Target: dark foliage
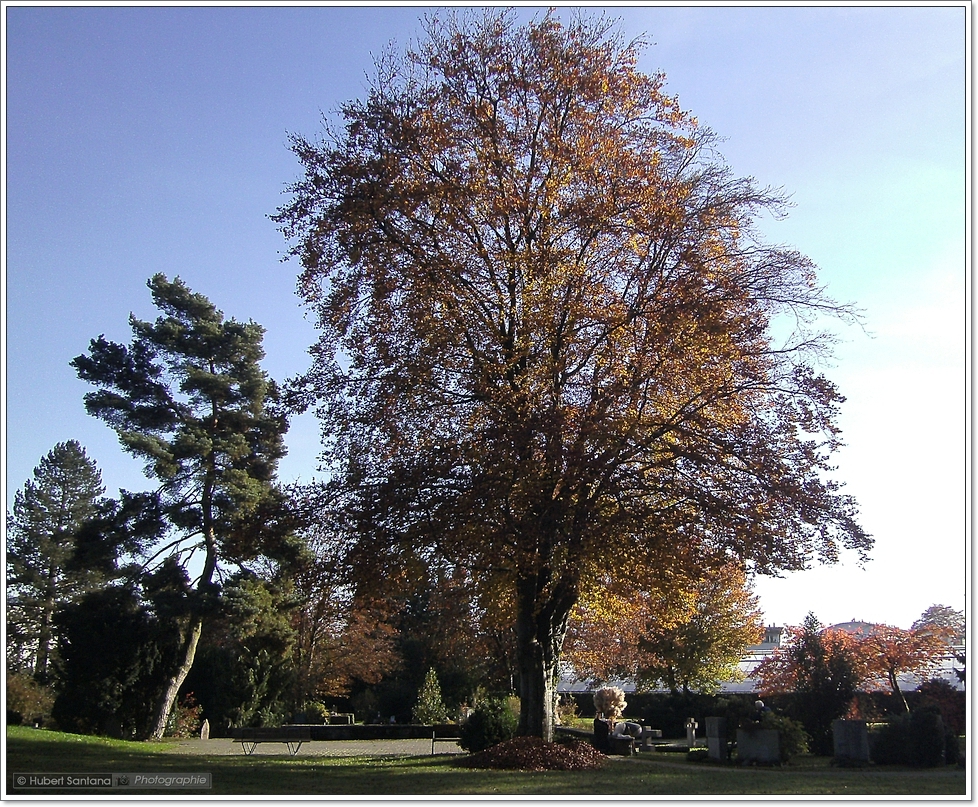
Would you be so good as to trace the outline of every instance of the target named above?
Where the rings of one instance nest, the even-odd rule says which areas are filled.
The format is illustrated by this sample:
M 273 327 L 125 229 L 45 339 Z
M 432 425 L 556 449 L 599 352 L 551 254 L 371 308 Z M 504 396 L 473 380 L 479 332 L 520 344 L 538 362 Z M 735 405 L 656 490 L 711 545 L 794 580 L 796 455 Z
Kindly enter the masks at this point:
M 881 764 L 898 764 L 919 767 L 937 767 L 957 760 L 957 737 L 945 729 L 939 710 L 935 707 L 924 707 L 907 714 L 893 716 L 881 727 L 874 731 L 871 741 L 871 756 L 874 763 Z
M 946 728 L 955 735 L 965 734 L 967 718 L 965 692 L 957 690 L 944 679 L 932 679 L 920 685 L 915 692 L 907 693 L 908 700 L 911 704 L 915 704 L 917 708 L 931 706 L 938 708 Z
M 116 586 L 86 595 L 81 601 L 62 610 L 58 617 L 61 690 L 52 708 L 52 716 L 61 729 L 72 732 L 130 738 L 144 735 L 153 716 L 152 706 L 175 662 L 177 649 L 173 627 L 159 620 L 131 587 Z
M 205 630 L 194 666 L 183 685 L 182 692 L 194 692 L 213 731 L 221 733 L 232 727 L 279 725 L 287 720 L 293 706 L 289 699 L 295 675 L 291 654 L 295 636 L 288 616 L 295 603 L 289 589 L 273 581 L 264 581 L 251 574 L 240 574 L 229 580 Z

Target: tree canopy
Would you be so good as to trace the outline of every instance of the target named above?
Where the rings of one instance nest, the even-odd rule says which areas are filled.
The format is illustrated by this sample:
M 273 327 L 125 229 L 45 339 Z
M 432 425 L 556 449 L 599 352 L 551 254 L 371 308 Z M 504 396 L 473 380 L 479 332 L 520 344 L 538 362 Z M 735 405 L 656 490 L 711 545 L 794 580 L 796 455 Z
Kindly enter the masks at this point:
M 565 25 L 552 12 L 520 26 L 511 12 L 492 10 L 429 18 L 424 41 L 401 56 L 392 52 L 381 59 L 367 97 L 342 106 L 343 125 L 316 142 L 296 135 L 291 143 L 305 171 L 276 217 L 302 266 L 299 287 L 321 330 L 310 369 L 293 393 L 297 405 L 315 404 L 323 421 L 326 462 L 347 485 L 347 507 L 364 556 L 382 557 L 390 574 L 416 555 L 437 554 L 498 582 L 515 607 L 523 733 L 552 736 L 552 682 L 570 612 L 587 581 L 675 549 L 728 554 L 761 573 L 803 568 L 815 557 L 833 562 L 844 545 L 864 556 L 872 542 L 856 522 L 856 505 L 831 478 L 830 454 L 841 444 L 835 418 L 843 396 L 810 364 L 829 343 L 816 321 L 820 315 L 851 315 L 822 291 L 812 262 L 792 249 L 764 244 L 752 225 L 761 214 L 783 212 L 784 196 L 731 173 L 716 152 L 717 138 L 666 94 L 664 75 L 639 71 L 640 43 L 623 41 L 611 22 L 578 17 Z
M 926 609 L 910 628 L 914 630 L 923 630 L 945 635 L 948 641 L 960 644 L 964 642 L 966 635 L 966 619 L 964 613 L 946 605 L 934 604 Z

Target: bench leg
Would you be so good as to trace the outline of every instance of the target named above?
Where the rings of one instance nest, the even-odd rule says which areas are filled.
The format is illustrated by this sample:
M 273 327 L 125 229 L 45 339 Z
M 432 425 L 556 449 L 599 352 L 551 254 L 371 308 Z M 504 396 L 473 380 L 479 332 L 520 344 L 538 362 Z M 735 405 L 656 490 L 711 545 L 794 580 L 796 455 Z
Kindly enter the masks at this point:
M 250 755 L 254 753 L 258 743 L 254 742 L 241 741 L 242 749 L 246 755 Z
M 290 755 L 295 756 L 301 748 L 303 741 L 299 741 L 295 742 L 286 742 Z

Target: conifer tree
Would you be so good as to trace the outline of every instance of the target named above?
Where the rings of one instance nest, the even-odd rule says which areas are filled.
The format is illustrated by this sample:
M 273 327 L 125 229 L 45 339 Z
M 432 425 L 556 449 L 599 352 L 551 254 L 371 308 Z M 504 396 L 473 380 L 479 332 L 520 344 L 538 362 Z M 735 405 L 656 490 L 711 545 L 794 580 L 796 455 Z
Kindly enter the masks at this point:
M 148 281 L 154 303 L 163 313 L 154 323 L 129 317 L 134 341 L 128 346 L 107 341 L 102 335 L 91 342 L 88 354 L 76 357 L 72 363 L 80 377 L 99 388 L 85 395 L 86 410 L 115 428 L 124 449 L 146 462 L 145 474 L 158 482 L 159 501 L 175 534 L 171 543 L 159 549 L 157 556 L 170 551 L 183 561 L 202 549 L 203 566 L 186 603 L 180 626 L 180 658 L 157 703 L 150 736 L 161 738 L 179 688 L 192 667 L 205 616 L 216 594 L 215 577 L 220 560 L 241 564 L 260 555 L 289 550 L 285 497 L 273 485 L 278 460 L 285 454 L 286 417 L 275 408 L 279 389 L 260 367 L 264 329 L 256 323 L 227 320 L 205 296 L 193 292 L 178 278 L 171 281 L 159 273 Z
M 99 515 L 104 491 L 99 470 L 76 440 L 58 443 L 35 467 L 33 475 L 15 495 L 12 511 L 7 518 L 8 648 L 8 664 L 15 667 L 27 664 L 36 678 L 43 681 L 48 677 L 52 652 L 55 646 L 54 617 L 58 608 L 96 586 L 100 580 L 98 571 L 90 567 L 80 568 L 72 562 L 81 532 L 87 523 Z M 12 638 L 19 647 L 9 647 Z
M 447 709 L 442 700 L 441 691 L 436 672 L 432 667 L 426 674 L 423 684 L 419 692 L 418 699 L 412 713 L 415 722 L 427 725 L 443 722 L 447 719 Z

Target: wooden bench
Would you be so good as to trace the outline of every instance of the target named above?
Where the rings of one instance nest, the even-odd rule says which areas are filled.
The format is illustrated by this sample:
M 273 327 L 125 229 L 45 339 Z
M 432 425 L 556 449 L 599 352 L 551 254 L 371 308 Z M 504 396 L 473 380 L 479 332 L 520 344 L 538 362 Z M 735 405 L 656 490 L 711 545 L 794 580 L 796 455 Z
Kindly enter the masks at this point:
M 296 755 L 304 742 L 311 741 L 310 729 L 306 726 L 282 726 L 280 727 L 254 728 L 238 728 L 232 729 L 232 740 L 241 743 L 242 749 L 246 755 L 252 755 L 259 743 L 272 742 L 278 742 L 285 743 L 291 755 Z

